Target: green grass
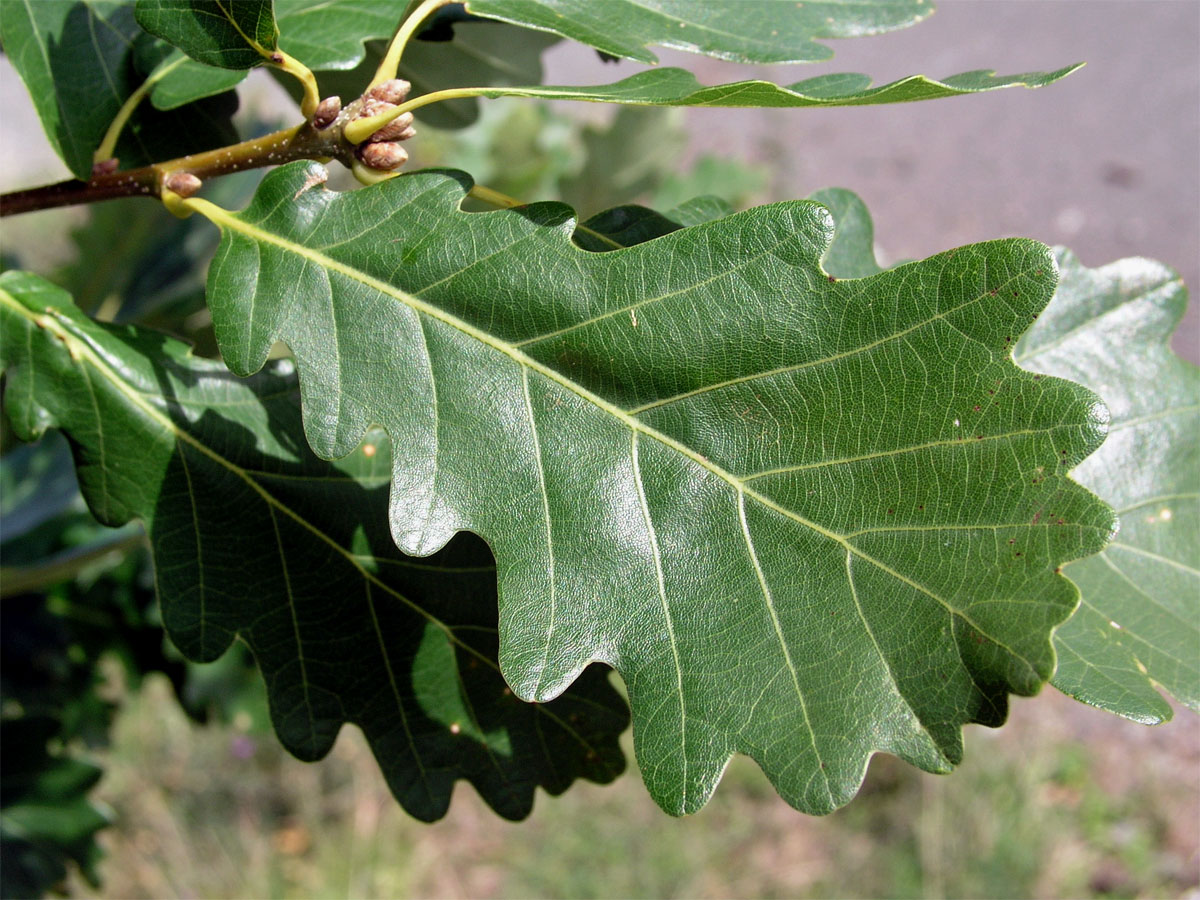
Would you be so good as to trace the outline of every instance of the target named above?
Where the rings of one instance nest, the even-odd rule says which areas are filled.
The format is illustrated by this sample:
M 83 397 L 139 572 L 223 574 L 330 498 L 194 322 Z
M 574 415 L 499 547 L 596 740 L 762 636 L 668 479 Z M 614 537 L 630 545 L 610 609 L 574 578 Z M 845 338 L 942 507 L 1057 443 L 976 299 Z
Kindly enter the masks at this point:
M 633 772 L 613 786 L 577 785 L 560 798 L 540 796 L 532 816 L 521 824 L 497 819 L 466 785 L 458 789 L 449 816 L 432 826 L 409 820 L 391 800 L 365 743 L 355 729 L 345 729 L 329 759 L 311 766 L 287 757 L 271 736 L 247 733 L 248 720 L 229 726 L 196 726 L 181 716 L 164 682 L 152 680 L 141 693 L 127 699 L 98 793 L 117 813 L 117 825 L 105 835 L 104 897 L 898 897 L 1184 897 L 1197 883 L 1196 719 L 1185 710 L 1166 728 L 1146 729 L 1085 709 L 1053 693 L 1016 706 L 1013 723 L 997 732 L 974 728 L 967 731 L 967 763 L 951 777 L 927 776 L 890 757 L 876 757 L 861 795 L 850 806 L 824 819 L 804 817 L 784 805 L 751 761 L 735 759 L 711 804 L 700 814 L 680 821 L 660 813 Z

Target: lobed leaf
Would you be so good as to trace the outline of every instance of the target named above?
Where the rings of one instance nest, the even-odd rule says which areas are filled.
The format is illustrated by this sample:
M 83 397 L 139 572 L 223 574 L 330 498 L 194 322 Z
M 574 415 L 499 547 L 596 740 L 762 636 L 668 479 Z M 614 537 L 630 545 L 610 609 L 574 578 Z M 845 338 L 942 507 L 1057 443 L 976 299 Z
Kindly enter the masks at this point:
M 910 76 L 882 86 L 872 87 L 870 76 L 854 73 L 844 73 L 819 76 L 784 87 L 766 81 L 754 80 L 711 86 L 701 85 L 692 73 L 677 67 L 646 70 L 610 85 L 590 86 L 561 86 L 495 87 L 481 88 L 477 95 L 488 97 L 517 96 L 538 98 L 655 106 L 680 106 L 798 108 L 803 107 L 872 105 L 920 101 L 987 91 L 1014 86 L 1037 88 L 1057 81 L 1080 68 L 1081 62 L 1055 71 L 996 76 L 992 70 L 977 70 L 948 77 L 940 81 L 921 76 Z
M 137 0 L 135 8 L 136 22 L 147 32 L 181 49 L 191 58 L 206 65 L 228 69 L 248 69 L 262 64 L 278 46 L 279 31 L 274 17 L 273 0 Z
M 558 696 L 592 660 L 617 667 L 629 690 L 639 762 L 652 795 L 669 813 L 693 812 L 705 802 L 735 751 L 755 757 L 786 800 L 806 812 L 829 812 L 856 792 L 871 752 L 891 751 L 930 771 L 945 771 L 961 758 L 961 724 L 1004 720 L 1007 692 L 1034 693 L 1055 670 L 1050 631 L 1073 611 L 1078 594 L 1056 567 L 1102 547 L 1113 525 L 1112 512 L 1067 475 L 1102 440 L 1108 415 L 1093 393 L 1069 382 L 1023 372 L 1011 362 L 1011 348 L 1052 294 L 1057 270 L 1047 247 L 1010 239 L 962 248 L 860 280 L 836 280 L 820 267 L 834 230 L 827 210 L 812 201 L 765 206 L 612 252 L 591 253 L 572 243 L 573 212 L 552 202 L 478 215 L 458 211 L 470 181 L 460 173 L 420 172 L 347 194 L 304 188 L 312 167 L 301 162 L 270 173 L 247 210 L 234 215 L 195 198 L 187 202 L 223 232 L 207 285 L 217 338 L 227 364 L 242 375 L 259 369 L 276 339 L 286 341 L 298 359 L 307 440 L 325 458 L 350 454 L 373 422 L 394 440 L 390 530 L 405 553 L 433 554 L 461 529 L 487 539 L 498 562 L 501 668 L 518 695 L 542 702 Z
M 1076 699 L 1138 721 L 1153 723 L 1171 718 L 1171 709 L 1154 688 L 1159 685 L 1191 709 L 1200 710 L 1200 441 L 1200 369 L 1173 354 L 1168 342 L 1186 307 L 1187 293 L 1177 274 L 1157 262 L 1128 258 L 1097 269 L 1086 268 L 1068 249 L 1057 250 L 1061 282 L 1052 304 L 1017 347 L 1016 361 L 1025 368 L 1077 380 L 1100 393 L 1112 412 L 1111 432 L 1104 446 L 1077 469 L 1078 480 L 1113 503 L 1120 517 L 1120 534 L 1098 556 L 1070 564 L 1065 573 L 1081 588 L 1081 609 L 1055 633 L 1060 662 L 1052 684 Z
M 273 723 L 285 747 L 304 760 L 327 753 L 344 721 L 361 726 L 396 797 L 411 814 L 428 821 L 444 814 L 456 778 L 468 778 L 499 813 L 514 819 L 528 814 L 537 785 L 557 794 L 578 777 L 608 782 L 624 768 L 617 738 L 628 722 L 625 704 L 596 668 L 551 704 L 527 705 L 513 697 L 496 668 L 495 576 L 491 556 L 481 541 L 467 535 L 428 560 L 417 561 L 398 553 L 386 530 L 389 443 L 376 431 L 352 457 L 334 466 L 316 459 L 296 440 L 300 427 L 294 371 L 285 360 L 249 382 L 233 378 L 221 364 L 192 357 L 184 344 L 149 331 L 92 323 L 73 306 L 68 295 L 38 277 L 11 271 L 0 277 L 6 409 L 19 435 L 27 439 L 50 427 L 62 428 L 73 444 L 81 487 L 96 517 L 108 525 L 140 518 L 151 539 L 163 619 L 174 643 L 193 661 L 215 660 L 238 637 L 252 649 L 267 683 Z
M 735 62 L 806 62 L 828 59 L 833 53 L 814 38 L 840 38 L 879 34 L 915 24 L 934 12 L 933 4 L 922 0 L 824 0 L 799 3 L 789 0 L 542 0 L 467 0 L 467 9 L 473 13 L 556 34 L 617 56 L 653 64 L 658 59 L 647 48 L 654 45 L 695 52 Z
M 1194 651 L 1199 644 L 1200 562 L 1200 407 L 1200 372 L 1170 351 L 1168 341 L 1186 307 L 1186 291 L 1175 272 L 1150 260 L 1128 259 L 1097 269 L 1086 269 L 1069 250 L 1057 249 L 1061 280 L 1048 308 L 1015 348 L 1016 361 L 1026 368 L 1076 380 L 1098 391 L 1112 410 L 1108 441 L 1076 470 L 1077 480 L 1116 504 L 1123 517 L 1120 536 L 1097 556 L 1071 563 L 1065 571 L 1082 590 L 1081 607 L 1054 634 L 1059 663 L 1052 684 L 1075 698 L 1138 721 L 1154 723 L 1171 719 L 1171 708 L 1153 688 L 1157 682 L 1191 709 L 1200 705 L 1200 672 Z M 837 224 L 836 239 L 823 265 L 839 275 L 878 271 L 872 248 L 872 222 L 864 205 L 851 191 L 832 189 L 812 195 L 831 210 Z

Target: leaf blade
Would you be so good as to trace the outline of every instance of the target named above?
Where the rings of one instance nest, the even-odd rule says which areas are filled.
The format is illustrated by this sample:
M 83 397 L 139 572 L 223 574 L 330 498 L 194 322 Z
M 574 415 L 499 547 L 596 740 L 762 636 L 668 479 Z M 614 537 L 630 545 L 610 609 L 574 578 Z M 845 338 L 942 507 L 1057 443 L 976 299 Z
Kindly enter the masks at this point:
M 1002 722 L 1007 691 L 1034 692 L 1054 671 L 1049 631 L 1073 610 L 1078 596 L 1054 561 L 1098 550 L 1111 530 L 1111 512 L 1066 477 L 1068 469 L 1100 441 L 1105 415 L 1094 395 L 1068 383 L 1020 373 L 1010 362 L 1011 343 L 1050 296 L 1055 270 L 1046 248 L 1018 240 L 964 248 L 860 282 L 829 279 L 819 267 L 833 228 L 821 206 L 800 203 L 761 208 L 609 253 L 588 253 L 570 243 L 571 211 L 554 203 L 483 215 L 457 212 L 469 181 L 457 173 L 416 173 L 347 196 L 312 190 L 290 203 L 307 170 L 298 164 L 272 172 L 249 207 L 238 215 L 189 201 L 222 230 L 222 247 L 210 272 L 209 301 L 224 357 L 236 372 L 253 372 L 277 337 L 291 345 L 301 369 L 308 440 L 323 457 L 345 454 L 371 422 L 388 430 L 396 448 L 391 531 L 406 553 L 430 553 L 463 528 L 490 542 L 500 564 L 501 668 L 520 696 L 555 697 L 591 659 L 614 665 L 628 684 L 642 774 L 659 805 L 677 815 L 703 806 L 733 751 L 753 755 L 788 801 L 809 812 L 827 812 L 854 794 L 870 751 L 884 748 L 932 771 L 945 771 L 960 758 L 963 721 Z M 1063 526 L 1037 522 L 1037 511 L 1052 499 Z M 972 487 L 975 471 L 999 478 L 999 490 Z M 908 485 L 899 495 L 880 496 L 870 485 Z M 911 414 L 880 420 L 874 403 Z M 1041 459 L 1047 478 L 1025 477 Z M 829 392 L 839 377 L 857 389 Z
M 646 70 L 609 85 L 585 86 L 481 87 L 478 95 L 492 98 L 508 96 L 654 106 L 698 106 L 740 108 L 791 108 L 871 105 L 914 102 L 983 92 L 1016 86 L 1035 88 L 1051 84 L 1078 70 L 1083 64 L 1079 63 L 1053 71 L 997 76 L 990 70 L 976 70 L 937 80 L 921 75 L 910 76 L 884 85 L 872 87 L 869 76 L 853 73 L 821 76 L 783 87 L 760 79 L 710 86 L 701 85 L 691 72 L 676 67 Z
M 1200 388 L 1200 370 L 1171 353 L 1167 343 L 1186 307 L 1187 293 L 1175 272 L 1150 260 L 1122 260 L 1097 269 L 1087 269 L 1067 249 L 1057 251 L 1064 276 L 1055 302 L 1018 347 L 1018 360 L 1025 367 L 1072 378 L 1098 388 L 1113 412 L 1109 441 L 1078 472 L 1079 481 L 1113 500 L 1123 520 L 1117 539 L 1097 557 L 1071 564 L 1065 571 L 1082 589 L 1082 608 L 1055 635 L 1063 659 L 1052 683 L 1076 699 L 1144 723 L 1169 720 L 1172 711 L 1155 690 L 1156 683 L 1191 709 L 1200 709 L 1200 669 L 1193 654 L 1200 635 L 1196 617 L 1200 583 L 1200 483 L 1197 478 L 1200 414 L 1195 399 Z
M 23 434 L 50 426 L 66 428 L 78 446 L 81 485 L 96 515 L 112 523 L 135 515 L 148 523 L 165 623 L 177 645 L 193 659 L 212 660 L 239 634 L 254 651 L 268 683 L 273 722 L 287 749 L 306 760 L 324 756 L 345 720 L 361 725 L 397 798 L 413 814 L 428 821 L 444 814 L 456 778 L 470 779 L 496 811 L 513 819 L 528 814 L 537 785 L 558 793 L 579 776 L 609 781 L 624 767 L 616 739 L 627 721 L 623 703 L 596 669 L 559 705 L 531 706 L 515 701 L 495 666 L 494 570 L 485 547 L 468 538 L 434 560 L 414 561 L 396 552 L 385 530 L 388 442 L 376 433 L 365 451 L 335 468 L 296 447 L 290 436 L 298 427 L 294 374 L 278 366 L 248 384 L 231 378 L 218 364 L 192 358 L 183 345 L 148 332 L 97 325 L 80 316 L 64 293 L 34 276 L 6 272 L 0 283 L 5 323 L 6 403 Z
M 278 46 L 278 30 L 274 15 L 273 0 L 137 0 L 135 7 L 136 20 L 143 30 L 182 50 L 191 58 L 202 64 L 225 69 L 249 69 L 262 64 Z
M 812 39 L 878 34 L 915 24 L 933 12 L 933 6 L 923 0 L 900 0 L 896 2 L 823 2 L 798 4 L 779 0 L 742 0 L 737 4 L 696 2 L 689 0 L 481 0 L 467 0 L 468 11 L 531 28 L 548 31 L 614 55 L 651 63 L 657 59 L 647 48 L 654 44 L 739 62 L 803 62 L 827 59 L 833 52 Z

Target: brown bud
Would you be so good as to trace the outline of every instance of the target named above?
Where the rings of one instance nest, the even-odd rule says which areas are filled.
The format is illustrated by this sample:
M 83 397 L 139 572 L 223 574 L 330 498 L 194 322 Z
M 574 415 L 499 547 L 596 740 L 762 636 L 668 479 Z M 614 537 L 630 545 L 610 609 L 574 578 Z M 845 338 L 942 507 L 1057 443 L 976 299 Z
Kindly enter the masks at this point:
M 371 142 L 378 142 L 404 140 L 414 135 L 416 130 L 412 128 L 413 116 L 412 112 L 405 112 L 398 116 L 389 123 L 375 132 L 367 140 Z
M 321 101 L 314 112 L 312 122 L 315 129 L 324 129 L 334 122 L 341 110 L 341 101 L 339 96 L 330 96 Z
M 167 177 L 164 184 L 166 188 L 183 198 L 191 197 L 201 188 L 202 182 L 198 177 L 190 173 L 176 173 Z
M 117 171 L 119 164 L 119 160 L 115 157 L 94 163 L 91 173 L 93 177 L 108 175 Z
M 398 106 L 408 95 L 412 85 L 407 81 L 399 78 L 384 81 L 370 89 L 367 93 L 367 98 L 378 100 Z
M 403 165 L 408 159 L 408 152 L 398 142 L 381 142 L 377 143 L 366 143 L 359 146 L 356 151 L 358 158 L 369 168 L 384 171 L 391 171 Z
M 395 105 L 381 100 L 371 98 L 367 98 L 362 101 L 358 110 L 354 115 L 355 119 L 367 118 L 380 115 L 395 107 Z

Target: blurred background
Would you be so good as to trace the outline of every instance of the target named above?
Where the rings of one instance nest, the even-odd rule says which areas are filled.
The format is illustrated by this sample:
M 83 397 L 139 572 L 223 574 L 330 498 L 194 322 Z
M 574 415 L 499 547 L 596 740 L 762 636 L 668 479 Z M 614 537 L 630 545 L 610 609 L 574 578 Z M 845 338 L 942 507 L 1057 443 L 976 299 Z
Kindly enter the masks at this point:
M 81 897 L 1200 897 L 1200 718 L 1181 707 L 1168 725 L 1146 728 L 1082 706 L 1048 687 L 1039 698 L 1016 701 L 1003 729 L 967 728 L 965 764 L 951 777 L 928 776 L 889 757 L 875 757 L 859 798 L 823 820 L 800 815 L 781 802 L 751 762 L 735 759 L 709 807 L 685 821 L 668 818 L 652 804 L 634 770 L 611 786 L 577 785 L 560 798 L 541 797 L 527 822 L 504 823 L 462 786 L 446 819 L 430 827 L 408 819 L 391 798 L 359 732 L 347 727 L 327 760 L 309 766 L 286 756 L 269 731 L 261 689 L 238 654 L 207 667 L 185 664 L 159 641 L 147 562 L 135 551 L 138 535 L 96 528 L 78 505 L 60 443 L 3 459 L 3 513 L 19 506 L 21 464 L 56 474 L 62 500 L 41 523 L 95 556 L 93 565 L 47 601 L 68 667 L 100 656 L 104 679 L 72 715 L 72 732 L 102 775 L 92 792 L 114 825 L 100 832 L 99 889 L 73 874 L 68 887 Z M 879 83 L 918 72 L 936 77 L 984 67 L 1006 74 L 1089 62 L 1059 85 L 893 107 L 782 111 L 642 110 L 519 101 L 488 102 L 475 126 L 450 133 L 423 126 L 411 146 L 414 166 L 452 165 L 521 200 L 564 198 L 586 216 L 625 201 L 667 208 L 695 195 L 712 193 L 740 207 L 839 186 L 858 192 L 872 212 L 882 262 L 919 257 L 973 241 L 1017 235 L 1070 246 L 1090 267 L 1135 254 L 1159 259 L 1200 284 L 1200 2 L 950 0 L 927 22 L 891 35 L 832 43 L 834 60 L 804 67 L 747 67 L 662 51 L 662 63 L 687 66 L 708 83 L 759 76 L 787 84 L 823 72 L 866 71 Z M 216 241 L 203 222 L 178 222 L 142 200 L 51 212 L 3 221 L 4 259 L 57 277 L 100 317 L 168 324 L 213 353 L 202 297 L 203 265 Z M 3 59 L 2 191 L 67 176 L 45 146 L 21 84 Z M 546 83 L 609 82 L 636 71 L 636 65 L 603 63 L 589 50 L 559 42 L 544 54 Z M 244 130 L 266 130 L 294 119 L 288 99 L 268 77 L 251 77 L 240 115 Z M 1200 362 L 1200 318 L 1193 303 L 1174 343 L 1181 354 Z M 212 199 L 235 208 L 253 191 L 254 175 L 223 180 Z M 88 739 L 111 727 L 109 742 Z

